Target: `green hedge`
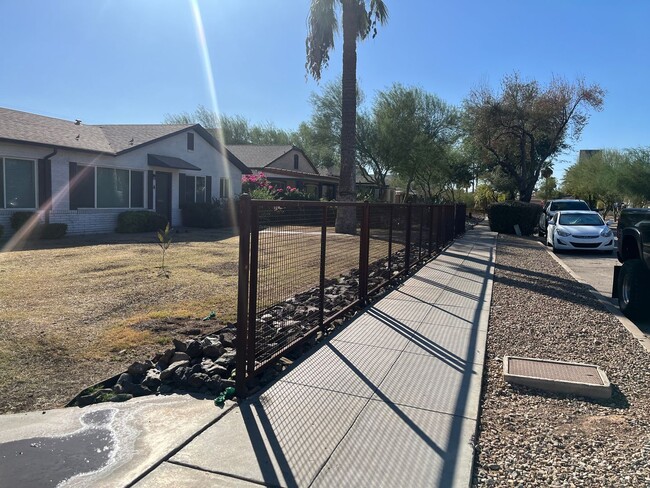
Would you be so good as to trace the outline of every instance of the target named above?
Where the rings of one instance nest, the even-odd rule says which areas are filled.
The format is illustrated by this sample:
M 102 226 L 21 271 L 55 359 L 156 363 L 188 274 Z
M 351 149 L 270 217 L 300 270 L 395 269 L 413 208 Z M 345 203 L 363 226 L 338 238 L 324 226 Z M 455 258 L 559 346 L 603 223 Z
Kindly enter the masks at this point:
M 118 222 L 116 232 L 121 233 L 155 232 L 159 230 L 164 229 L 168 222 L 167 217 L 160 214 L 144 210 L 140 210 L 136 211 L 127 211 L 123 212 L 118 215 Z
M 17 231 L 19 229 L 33 216 L 34 216 L 35 212 L 24 211 L 20 211 L 12 214 L 10 218 L 10 222 L 12 229 Z
M 507 202 L 495 203 L 488 207 L 488 216 L 491 230 L 497 232 L 508 234 L 515 234 L 514 226 L 519 225 L 522 235 L 531 235 L 538 222 L 542 209 L 541 205 L 517 201 L 505 201 Z
M 37 232 L 40 239 L 59 239 L 65 236 L 68 227 L 67 224 L 61 223 L 50 223 L 44 224 L 38 226 Z
M 211 203 L 188 203 L 183 205 L 182 211 L 183 225 L 186 227 L 209 228 L 216 228 L 229 227 L 234 225 L 232 218 L 236 211 L 234 203 L 230 202 L 221 204 L 218 200 Z
M 225 217 L 223 207 L 217 202 L 212 203 L 188 203 L 183 205 L 182 211 L 183 225 L 186 227 L 209 228 L 219 228 L 224 226 Z

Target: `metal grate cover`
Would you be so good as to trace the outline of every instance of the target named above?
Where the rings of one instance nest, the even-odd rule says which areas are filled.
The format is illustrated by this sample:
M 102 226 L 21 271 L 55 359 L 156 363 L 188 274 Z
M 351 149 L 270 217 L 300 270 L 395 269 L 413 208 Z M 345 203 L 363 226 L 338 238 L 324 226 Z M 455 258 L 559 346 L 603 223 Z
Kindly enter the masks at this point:
M 504 380 L 509 383 L 522 385 L 543 390 L 567 393 L 588 397 L 605 399 L 611 397 L 611 385 L 604 371 L 599 367 L 595 365 L 532 358 L 514 357 L 504 356 L 503 371 Z
M 604 385 L 604 382 L 599 373 L 597 366 L 529 359 L 527 358 L 510 358 L 509 365 L 509 373 L 518 376 L 535 377 L 544 379 L 584 383 L 600 385 Z

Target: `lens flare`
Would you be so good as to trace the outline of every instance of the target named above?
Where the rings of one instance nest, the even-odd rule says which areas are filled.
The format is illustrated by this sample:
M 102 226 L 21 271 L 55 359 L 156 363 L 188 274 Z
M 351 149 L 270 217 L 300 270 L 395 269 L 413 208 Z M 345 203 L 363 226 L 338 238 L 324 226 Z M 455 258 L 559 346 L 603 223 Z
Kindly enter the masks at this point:
M 194 20 L 197 37 L 198 45 L 200 52 L 208 90 L 210 97 L 211 110 L 218 116 L 220 114 L 217 97 L 212 64 L 206 39 L 203 21 L 197 0 L 190 0 L 190 4 Z M 219 126 L 215 130 L 215 135 L 219 144 L 219 151 L 221 154 L 221 162 L 225 170 L 225 178 L 231 182 L 230 164 L 227 159 L 227 152 L 223 132 Z M 229 205 L 230 216 L 232 222 L 236 222 L 235 205 Z M 215 161 L 217 169 L 220 161 Z M 228 196 L 232 199 L 232 194 Z

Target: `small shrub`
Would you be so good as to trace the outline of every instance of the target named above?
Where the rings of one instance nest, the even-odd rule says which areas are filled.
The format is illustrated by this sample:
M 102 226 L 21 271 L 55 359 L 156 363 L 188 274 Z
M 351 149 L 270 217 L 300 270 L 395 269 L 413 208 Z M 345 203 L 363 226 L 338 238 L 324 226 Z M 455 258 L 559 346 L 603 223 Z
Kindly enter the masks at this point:
M 276 192 L 270 188 L 265 187 L 261 188 L 255 188 L 251 189 L 249 193 L 252 199 L 261 200 L 272 200 L 276 199 Z
M 160 214 L 144 210 L 140 210 L 136 211 L 127 211 L 123 212 L 118 215 L 118 222 L 116 232 L 121 233 L 156 232 L 161 229 L 164 229 L 167 223 L 167 217 Z
M 170 227 L 168 222 L 164 230 L 159 230 L 157 233 L 158 243 L 161 248 L 162 252 L 162 263 L 161 263 L 159 276 L 163 276 L 169 278 L 171 273 L 167 268 L 165 264 L 165 260 L 166 252 L 170 246 L 172 239 L 170 233 Z
M 488 216 L 491 230 L 497 232 L 508 234 L 515 234 L 514 226 L 519 225 L 522 235 L 531 235 L 538 222 L 542 209 L 541 205 L 517 201 L 507 201 L 502 203 L 495 203 L 489 206 L 488 211 Z
M 20 211 L 12 214 L 10 218 L 10 222 L 12 229 L 17 231 L 19 229 L 32 218 L 35 214 L 35 212 L 24 211 Z
M 228 204 L 221 204 L 217 199 L 211 203 L 194 203 L 184 204 L 182 211 L 183 225 L 188 227 L 209 228 L 220 228 L 228 225 L 229 219 L 227 214 L 228 210 Z
M 38 233 L 40 239 L 59 239 L 65 236 L 68 226 L 64 223 L 49 223 L 40 225 Z

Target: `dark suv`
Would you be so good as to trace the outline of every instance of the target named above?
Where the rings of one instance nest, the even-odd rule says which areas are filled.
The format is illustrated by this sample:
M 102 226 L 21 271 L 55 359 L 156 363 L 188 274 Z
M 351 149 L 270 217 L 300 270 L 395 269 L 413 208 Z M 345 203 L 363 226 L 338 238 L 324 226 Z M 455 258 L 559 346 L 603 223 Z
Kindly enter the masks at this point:
M 538 225 L 538 230 L 539 236 L 544 236 L 546 235 L 548 223 L 553 217 L 557 211 L 572 210 L 591 210 L 588 204 L 584 200 L 568 199 L 558 199 L 554 200 L 549 200 L 544 206 Z

